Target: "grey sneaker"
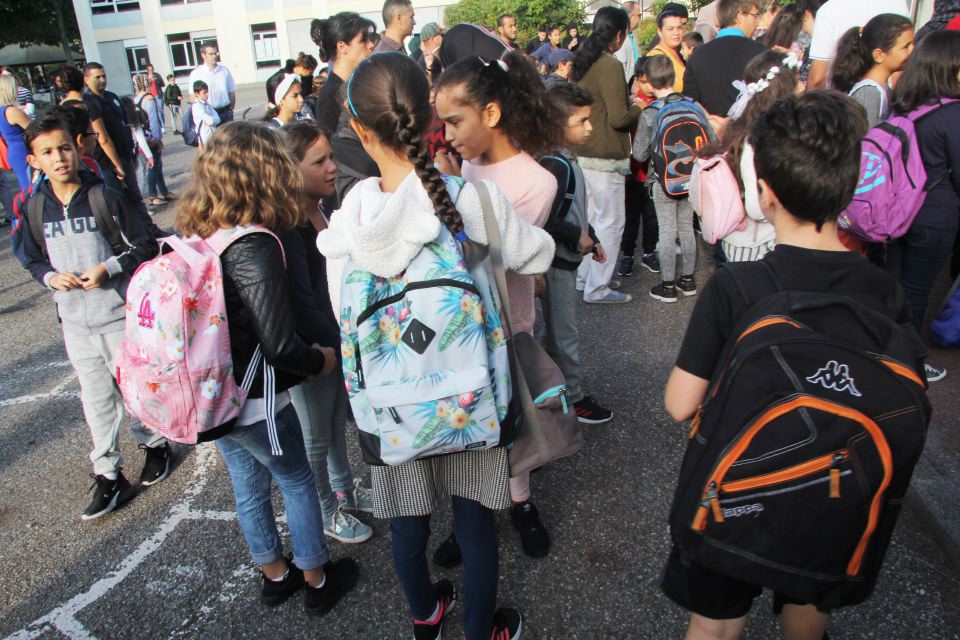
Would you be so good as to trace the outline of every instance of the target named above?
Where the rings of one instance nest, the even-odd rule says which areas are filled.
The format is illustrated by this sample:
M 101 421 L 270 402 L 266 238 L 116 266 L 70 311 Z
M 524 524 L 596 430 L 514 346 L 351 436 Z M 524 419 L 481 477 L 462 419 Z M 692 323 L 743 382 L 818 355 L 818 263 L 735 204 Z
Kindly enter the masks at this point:
M 364 487 L 360 479 L 356 478 L 353 481 L 353 488 L 346 493 L 337 493 L 340 509 L 347 511 L 370 513 L 374 511 L 372 492 L 370 488 Z
M 324 520 L 324 533 L 326 536 L 347 544 L 352 544 L 365 542 L 371 538 L 373 534 L 372 528 L 351 515 L 343 512 L 339 508 L 328 521 L 325 517 Z
M 947 370 L 945 368 L 937 367 L 926 362 L 924 366 L 926 378 L 928 383 L 937 382 L 945 378 L 947 374 Z
M 633 298 L 632 295 L 613 290 L 610 290 L 608 294 L 598 299 L 592 300 L 584 298 L 584 302 L 590 304 L 622 304 L 631 302 Z

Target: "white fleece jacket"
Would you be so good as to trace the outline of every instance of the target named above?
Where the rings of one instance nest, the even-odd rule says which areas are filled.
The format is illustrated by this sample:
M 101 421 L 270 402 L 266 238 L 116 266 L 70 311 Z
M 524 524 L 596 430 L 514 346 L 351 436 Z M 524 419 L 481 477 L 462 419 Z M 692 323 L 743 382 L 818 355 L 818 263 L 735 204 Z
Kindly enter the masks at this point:
M 348 258 L 352 258 L 360 267 L 380 277 L 392 277 L 402 272 L 425 244 L 434 240 L 439 235 L 441 222 L 435 212 L 430 198 L 416 174 L 412 170 L 393 193 L 384 193 L 380 188 L 380 177 L 369 178 L 360 182 L 347 194 L 340 209 L 333 216 L 328 228 L 317 235 L 317 248 L 327 259 L 328 287 L 333 308 L 338 318 L 340 313 L 340 288 L 343 270 Z M 493 213 L 500 231 L 504 264 L 507 270 L 528 275 L 543 274 L 550 268 L 555 252 L 554 241 L 544 230 L 527 224 L 515 214 L 509 202 L 494 183 L 484 180 L 493 204 Z M 483 213 L 479 196 L 473 185 L 466 183 L 460 193 L 456 206 L 463 220 L 465 232 L 469 238 L 483 245 L 487 244 Z

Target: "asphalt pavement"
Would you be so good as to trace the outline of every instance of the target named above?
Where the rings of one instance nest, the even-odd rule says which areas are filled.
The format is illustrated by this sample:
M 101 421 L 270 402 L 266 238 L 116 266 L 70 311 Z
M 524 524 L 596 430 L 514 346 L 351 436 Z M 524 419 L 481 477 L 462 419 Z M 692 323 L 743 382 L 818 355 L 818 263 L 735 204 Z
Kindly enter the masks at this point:
M 250 561 L 236 521 L 229 478 L 214 446 L 175 447 L 176 468 L 166 481 L 142 490 L 116 513 L 87 524 L 78 517 L 87 503 L 89 438 L 50 294 L 31 280 L 4 244 L 0 252 L 0 566 L 0 638 L 154 639 L 173 638 L 410 638 L 411 632 L 403 596 L 393 572 L 387 523 L 363 516 L 375 529 L 374 538 L 360 546 L 329 542 L 333 557 L 352 555 L 362 568 L 359 584 L 326 618 L 305 618 L 299 596 L 273 611 L 259 605 L 257 569 Z M 646 295 L 658 276 L 642 271 L 624 282 L 624 290 L 636 296 L 634 303 L 613 307 L 578 305 L 586 390 L 615 411 L 612 423 L 586 428 L 587 447 L 575 457 L 555 463 L 533 476 L 533 497 L 554 540 L 551 555 L 538 561 L 524 556 L 506 513 L 498 515 L 501 556 L 500 602 L 523 610 L 527 639 L 681 639 L 687 615 L 658 592 L 657 579 L 669 547 L 666 517 L 687 436 L 662 410 L 662 391 L 696 297 L 668 306 Z M 960 639 L 960 579 L 929 500 L 914 498 L 904 510 L 874 596 L 862 605 L 835 613 L 830 628 L 831 639 Z M 949 451 L 956 451 L 955 420 L 960 363 L 956 353 L 936 351 L 933 356 L 954 373 L 931 390 L 935 413 L 926 461 L 945 482 L 957 476 Z M 177 193 L 184 187 L 195 152 L 170 134 L 165 159 L 168 186 Z M 757 603 L 745 637 L 752 640 L 778 637 L 768 596 Z M 127 476 L 136 480 L 144 458 L 127 430 L 121 438 Z M 435 514 L 430 551 L 451 531 L 449 508 Z M 175 216 L 175 202 L 157 211 L 157 224 L 169 230 Z M 261 87 L 242 87 L 240 106 L 260 101 Z M 701 247 L 697 281 L 704 283 L 711 269 L 706 249 Z M 459 612 L 454 615 L 443 637 L 462 638 Z M 350 446 L 355 472 L 366 477 L 351 430 Z M 462 571 L 437 569 L 434 574 L 461 583 Z

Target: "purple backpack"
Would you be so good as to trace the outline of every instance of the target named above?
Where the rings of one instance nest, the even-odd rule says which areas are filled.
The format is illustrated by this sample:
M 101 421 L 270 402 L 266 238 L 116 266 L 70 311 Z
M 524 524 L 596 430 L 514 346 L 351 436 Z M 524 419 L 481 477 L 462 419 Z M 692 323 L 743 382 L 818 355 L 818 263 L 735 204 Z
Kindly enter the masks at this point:
M 851 204 L 838 218 L 838 226 L 848 233 L 871 242 L 883 242 L 901 237 L 907 232 L 924 202 L 928 191 L 933 185 L 927 185 L 927 175 L 917 142 L 916 123 L 922 118 L 943 106 L 958 101 L 953 99 L 943 99 L 938 104 L 922 106 L 905 116 L 892 116 L 869 131 L 863 141 L 862 148 L 860 179 Z

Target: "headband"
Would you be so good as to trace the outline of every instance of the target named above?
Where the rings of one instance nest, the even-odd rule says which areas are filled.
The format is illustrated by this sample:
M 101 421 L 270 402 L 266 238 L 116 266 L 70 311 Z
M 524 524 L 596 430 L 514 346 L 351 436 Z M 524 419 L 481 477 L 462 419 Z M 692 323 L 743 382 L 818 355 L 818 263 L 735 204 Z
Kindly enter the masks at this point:
M 781 73 L 783 66 L 796 71 L 802 67 L 802 62 L 795 52 L 791 51 L 782 61 L 782 66 L 773 66 L 764 77 L 753 83 L 747 84 L 740 80 L 733 81 L 733 86 L 740 92 L 736 101 L 727 114 L 733 120 L 739 119 L 745 111 L 750 100 L 756 95 L 769 88 L 773 80 Z
M 301 82 L 298 75 L 294 74 L 285 74 L 284 78 L 277 87 L 274 93 L 274 105 L 279 105 L 289 91 L 293 84 Z

